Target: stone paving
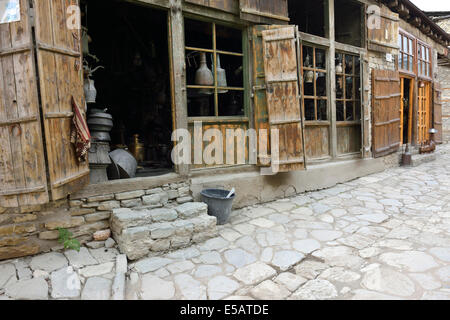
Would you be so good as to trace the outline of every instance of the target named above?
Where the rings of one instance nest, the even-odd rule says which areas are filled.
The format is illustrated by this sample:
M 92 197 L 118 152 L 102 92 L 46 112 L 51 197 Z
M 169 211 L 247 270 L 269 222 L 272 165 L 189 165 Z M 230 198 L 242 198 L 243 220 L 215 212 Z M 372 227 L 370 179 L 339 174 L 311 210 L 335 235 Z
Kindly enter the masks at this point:
M 338 185 L 330 189 L 307 193 L 287 199 L 234 211 L 228 225 L 218 227 L 220 236 L 182 250 L 127 263 L 125 256 L 119 254 L 111 240 L 105 248 L 82 248 L 79 254 L 73 251 L 47 253 L 38 256 L 0 262 L 0 299 L 318 299 L 450 299 L 450 154 L 441 154 L 436 161 L 413 168 L 397 168 Z

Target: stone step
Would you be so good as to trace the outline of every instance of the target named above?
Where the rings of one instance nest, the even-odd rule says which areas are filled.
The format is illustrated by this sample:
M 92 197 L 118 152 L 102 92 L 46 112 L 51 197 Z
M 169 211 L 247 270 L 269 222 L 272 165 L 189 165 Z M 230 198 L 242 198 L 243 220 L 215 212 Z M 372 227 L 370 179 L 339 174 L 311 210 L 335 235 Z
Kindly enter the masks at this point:
M 217 236 L 217 218 L 207 214 L 207 205 L 203 203 L 190 202 L 176 207 L 172 209 L 165 208 L 146 210 L 118 209 L 113 210 L 111 221 L 111 227 L 114 238 L 118 244 L 121 252 L 127 255 L 128 259 L 135 260 L 156 252 L 163 252 L 177 249 L 191 245 L 195 243 L 199 243 L 211 238 Z
M 435 153 L 431 153 L 427 154 L 420 154 L 412 155 L 412 165 L 410 166 L 414 167 L 418 166 L 424 163 L 428 163 L 429 162 L 434 161 L 438 158 L 437 157 Z

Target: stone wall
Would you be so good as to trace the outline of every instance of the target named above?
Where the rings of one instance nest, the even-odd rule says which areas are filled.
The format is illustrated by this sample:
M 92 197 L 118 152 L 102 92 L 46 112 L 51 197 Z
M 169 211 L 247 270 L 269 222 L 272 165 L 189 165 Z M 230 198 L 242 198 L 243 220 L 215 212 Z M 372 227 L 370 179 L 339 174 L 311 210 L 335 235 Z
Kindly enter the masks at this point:
M 442 109 L 443 137 L 443 141 L 447 143 L 450 141 L 450 66 L 438 66 L 438 80 L 441 86 L 442 90 L 442 95 L 441 99 L 443 104 L 442 106 L 443 110 Z
M 182 182 L 168 184 L 155 188 L 144 190 L 136 190 L 128 192 L 113 193 L 73 200 L 63 200 L 40 206 L 32 206 L 16 208 L 0 208 L 0 260 L 14 258 L 62 248 L 58 241 L 58 228 L 65 228 L 72 232 L 77 239 L 84 243 L 92 240 L 92 236 L 96 231 L 110 228 L 110 217 L 113 209 L 120 208 L 131 208 L 141 206 L 145 206 L 149 208 L 157 208 L 191 202 L 192 200 L 188 183 Z

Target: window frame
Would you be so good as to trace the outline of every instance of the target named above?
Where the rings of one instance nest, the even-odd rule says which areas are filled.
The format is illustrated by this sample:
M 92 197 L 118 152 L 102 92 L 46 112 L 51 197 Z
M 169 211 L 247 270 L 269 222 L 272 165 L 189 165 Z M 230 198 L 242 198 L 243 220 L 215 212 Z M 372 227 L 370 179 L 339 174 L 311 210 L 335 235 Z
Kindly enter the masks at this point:
M 400 29 L 399 32 L 399 40 L 401 37 L 401 45 L 399 48 L 399 54 L 397 57 L 398 60 L 397 63 L 398 68 L 401 73 L 411 75 L 416 75 L 417 73 L 417 39 L 412 35 Z M 407 55 L 408 57 L 412 57 L 413 65 L 413 66 L 412 70 L 404 69 L 403 66 L 403 55 Z M 403 38 L 407 38 L 407 39 L 412 41 L 412 55 L 402 50 L 404 41 Z M 408 40 L 408 47 L 410 42 Z
M 214 86 L 201 86 L 193 84 L 188 84 L 187 77 L 185 77 L 186 93 L 188 89 L 214 89 L 214 115 L 210 116 L 189 116 L 188 106 L 186 103 L 186 108 L 188 123 L 192 123 L 196 121 L 200 121 L 208 123 L 215 123 L 223 121 L 242 122 L 249 122 L 249 91 L 248 56 L 247 34 L 245 31 L 245 27 L 238 25 L 232 25 L 228 23 L 217 22 L 217 20 L 198 17 L 187 14 L 183 16 L 184 32 L 184 38 L 186 35 L 185 19 L 207 23 L 208 23 L 212 29 L 212 49 L 187 46 L 184 40 L 184 46 L 185 56 L 189 52 L 196 51 L 207 54 L 213 54 L 214 59 L 213 64 L 214 62 L 214 70 L 210 70 L 214 73 Z M 217 54 L 222 55 L 228 55 L 242 58 L 243 74 L 243 87 L 233 87 L 229 86 L 225 87 L 218 87 L 217 80 Z M 218 101 L 219 95 L 218 91 L 223 89 L 243 92 L 243 105 L 244 115 L 228 116 L 219 116 L 219 103 Z M 242 46 L 242 52 L 236 52 L 221 50 L 217 49 L 216 26 L 219 26 L 240 31 Z
M 335 55 L 337 59 L 337 55 L 342 55 L 343 66 L 342 67 L 344 72 L 340 73 L 335 72 L 335 78 L 336 83 L 339 77 L 343 79 L 343 84 L 342 97 L 340 98 L 337 97 L 337 88 L 336 91 L 335 101 L 336 117 L 336 125 L 359 124 L 362 122 L 362 94 L 361 90 L 362 86 L 361 84 L 362 74 L 362 63 L 360 55 L 339 50 L 336 50 Z M 353 82 L 353 90 L 351 99 L 346 97 L 346 91 L 347 87 L 345 82 L 347 77 L 351 77 Z M 349 56 L 353 57 L 352 63 L 353 61 L 352 74 L 346 73 L 346 57 Z M 337 106 L 339 102 L 343 102 L 343 112 L 344 120 L 338 120 L 337 115 Z M 353 113 L 352 111 L 353 120 L 346 120 L 347 112 L 347 102 L 351 102 L 353 106 Z M 355 62 L 356 59 L 359 59 L 359 74 L 356 73 Z M 356 87 L 359 79 L 359 87 L 360 93 L 358 100 Z M 356 119 L 357 117 L 356 111 L 358 107 L 360 111 L 359 114 L 360 119 Z
M 429 45 L 425 42 L 418 39 L 417 40 L 416 50 L 417 58 L 417 64 L 416 62 L 417 68 L 417 74 L 418 78 L 423 79 L 430 81 L 432 81 L 433 67 L 432 50 L 430 45 Z M 421 55 L 420 57 L 419 55 L 419 51 L 420 47 L 422 47 L 428 51 L 428 60 L 423 60 Z M 421 69 L 419 66 L 422 64 L 420 63 L 424 63 L 429 66 L 429 74 L 428 76 L 421 73 Z
M 330 73 L 328 61 L 329 59 L 329 48 L 318 44 L 302 41 L 300 44 L 300 62 L 299 60 L 300 68 L 300 74 L 302 79 L 301 92 L 301 103 L 304 120 L 306 124 L 326 124 L 331 125 L 330 96 L 329 87 L 328 85 L 330 77 Z M 314 72 L 314 76 L 318 73 L 325 73 L 325 90 L 326 94 L 323 96 L 317 96 L 317 81 L 315 80 L 313 81 L 314 85 L 314 96 L 305 95 L 305 71 L 310 71 Z M 308 47 L 313 48 L 313 67 L 304 67 L 304 63 L 303 52 L 305 46 Z M 314 100 L 314 108 L 315 120 L 310 120 L 306 119 L 305 96 L 307 100 Z M 326 101 L 327 109 L 327 120 L 318 120 L 318 100 Z M 325 69 L 321 69 L 316 67 L 316 49 L 324 50 L 325 56 Z

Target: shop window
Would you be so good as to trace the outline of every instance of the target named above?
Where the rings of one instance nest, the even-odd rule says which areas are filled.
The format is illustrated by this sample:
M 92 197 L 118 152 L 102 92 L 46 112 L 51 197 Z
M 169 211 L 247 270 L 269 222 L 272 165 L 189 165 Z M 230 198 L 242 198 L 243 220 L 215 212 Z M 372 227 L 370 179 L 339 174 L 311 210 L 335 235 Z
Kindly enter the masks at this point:
M 432 77 L 431 68 L 431 62 L 430 47 L 427 46 L 419 42 L 418 45 L 418 74 L 423 77 L 430 78 Z
M 288 1 L 289 10 L 290 24 L 298 25 L 300 31 L 318 36 L 324 37 L 326 36 L 325 23 L 326 12 L 325 9 L 325 1 L 321 0 L 308 0 L 304 1 L 292 0 Z
M 203 22 L 189 19 L 185 19 L 185 33 L 187 76 L 188 117 L 207 117 L 240 116 L 245 115 L 244 102 L 244 70 L 243 65 L 244 59 L 241 30 L 218 25 L 214 23 Z
M 311 46 L 303 45 L 301 48 L 301 70 L 303 78 L 303 98 L 304 114 L 306 121 L 328 121 L 328 108 L 327 85 L 327 75 L 328 73 L 326 65 L 326 51 L 323 49 Z
M 364 38 L 362 25 L 364 25 L 363 21 L 364 12 L 363 7 L 360 3 L 356 1 L 346 0 L 335 0 L 335 40 L 338 42 L 358 47 L 364 47 Z
M 414 72 L 414 55 L 415 50 L 414 45 L 414 40 L 406 35 L 400 33 L 398 43 L 400 51 L 398 58 L 398 61 L 399 69 L 403 71 L 410 72 Z
M 360 121 L 361 117 L 361 106 L 360 102 L 361 98 L 360 85 L 360 58 L 357 56 L 340 53 L 336 53 L 336 121 Z

